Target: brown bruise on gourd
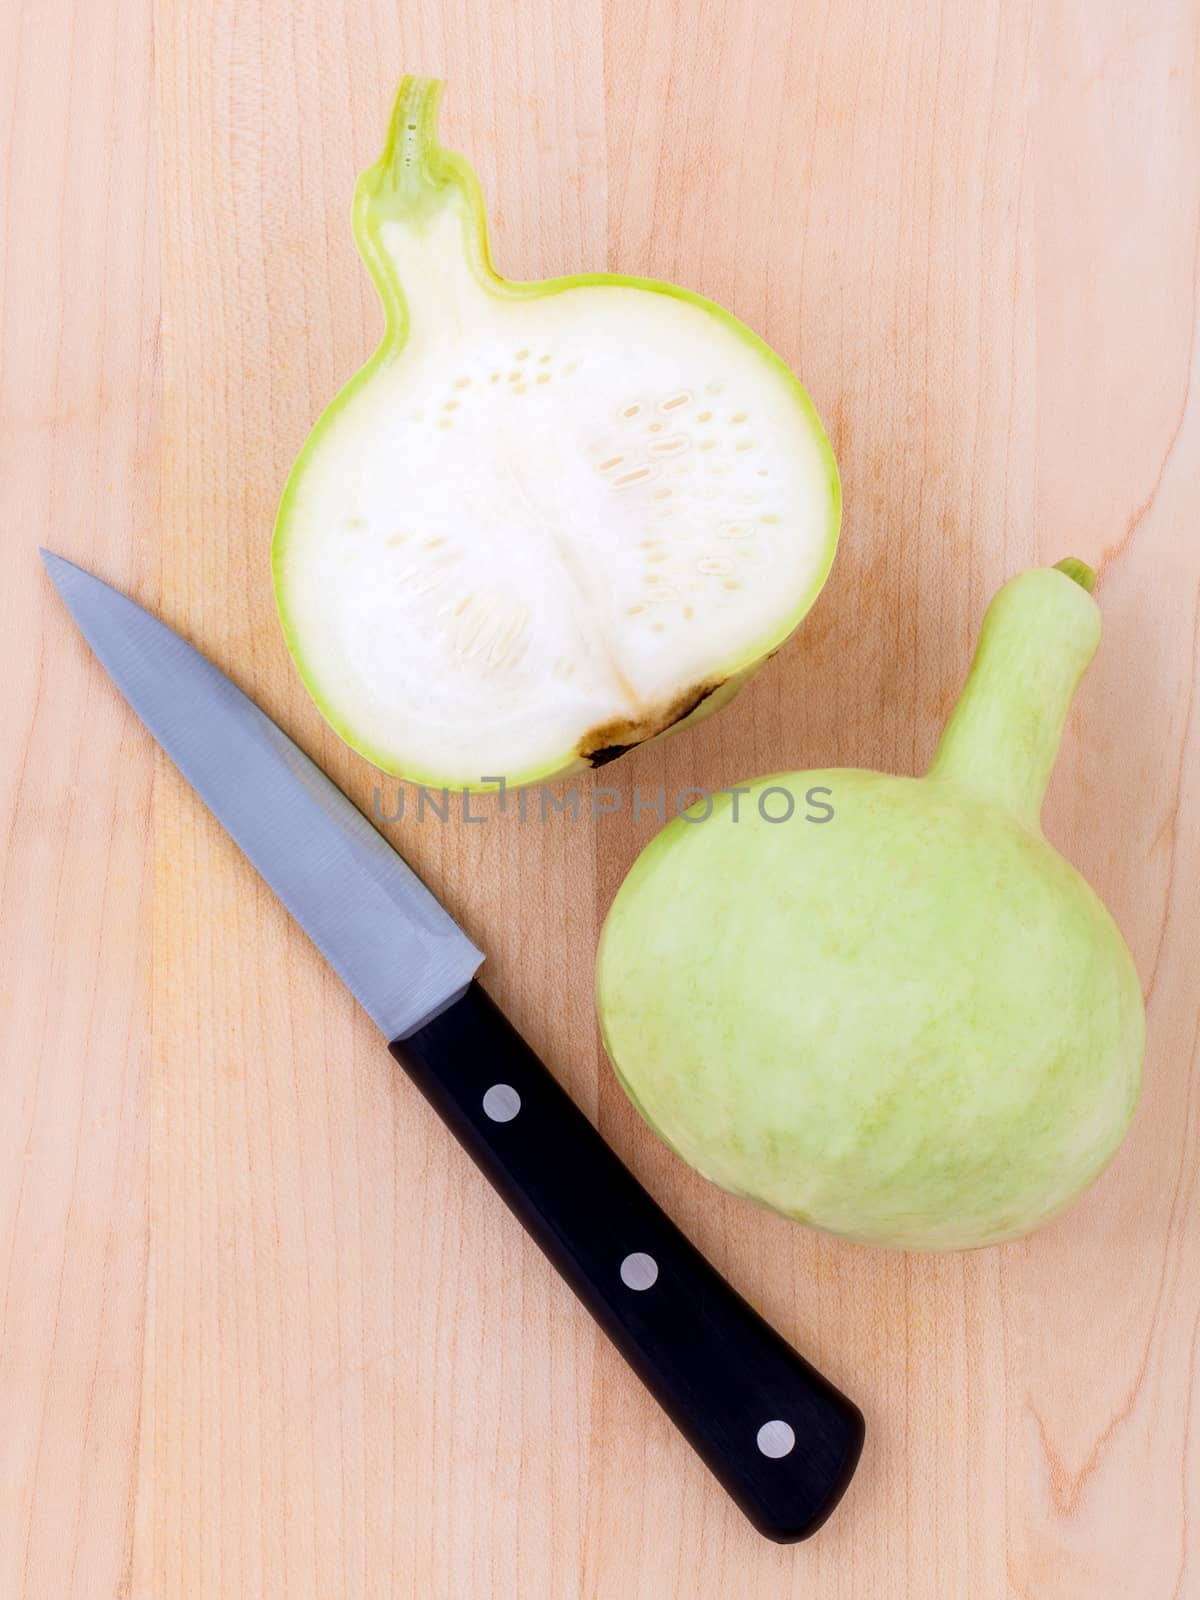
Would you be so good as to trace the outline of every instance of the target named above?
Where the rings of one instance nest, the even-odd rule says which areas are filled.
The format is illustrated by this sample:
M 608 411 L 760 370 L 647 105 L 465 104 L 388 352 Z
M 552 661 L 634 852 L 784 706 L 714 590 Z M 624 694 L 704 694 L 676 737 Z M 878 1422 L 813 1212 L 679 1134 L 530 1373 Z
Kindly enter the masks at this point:
M 685 691 L 673 698 L 665 708 L 660 706 L 634 717 L 617 718 L 601 724 L 589 731 L 576 746 L 576 754 L 595 768 L 608 764 L 637 746 L 682 724 L 707 700 L 721 688 L 726 680 L 720 679 Z

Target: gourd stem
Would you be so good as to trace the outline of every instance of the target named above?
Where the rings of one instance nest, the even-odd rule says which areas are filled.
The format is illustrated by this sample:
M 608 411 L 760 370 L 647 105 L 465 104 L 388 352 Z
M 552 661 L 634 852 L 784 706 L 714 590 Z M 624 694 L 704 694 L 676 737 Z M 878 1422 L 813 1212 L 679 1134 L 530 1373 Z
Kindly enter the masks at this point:
M 1035 569 L 1012 580 L 997 593 L 985 616 L 973 664 L 957 706 L 949 719 L 928 774 L 931 779 L 956 782 L 1018 813 L 1027 823 L 1036 826 L 1072 697 L 1100 641 L 1100 613 L 1089 592 L 1094 575 L 1084 563 L 1070 560 L 1053 569 Z
M 407 75 L 401 82 L 391 116 L 387 141 L 379 164 L 391 186 L 399 195 L 411 195 L 437 181 L 433 162 L 440 149 L 438 137 L 438 118 L 444 83 L 438 79 Z
M 1089 595 L 1094 592 L 1096 581 L 1096 572 L 1079 558 L 1064 558 L 1055 565 L 1054 570 L 1061 572 L 1080 585 Z
M 408 341 L 463 324 L 468 302 L 477 297 L 489 271 L 483 210 L 475 177 L 463 159 L 442 146 L 438 137 L 438 116 L 444 84 L 438 79 L 410 76 L 402 79 L 393 110 L 386 145 L 378 160 L 360 175 L 355 194 L 354 226 L 359 248 L 376 282 L 388 321 L 388 342 L 393 351 Z

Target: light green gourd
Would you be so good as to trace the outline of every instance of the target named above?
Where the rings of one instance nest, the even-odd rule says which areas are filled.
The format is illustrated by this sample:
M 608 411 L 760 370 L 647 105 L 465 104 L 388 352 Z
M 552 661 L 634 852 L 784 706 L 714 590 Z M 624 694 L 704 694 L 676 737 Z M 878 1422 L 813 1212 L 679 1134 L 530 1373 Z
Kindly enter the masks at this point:
M 1061 1211 L 1098 1175 L 1114 1153 L 1135 1110 L 1145 1036 L 1142 997 L 1133 961 L 1108 911 L 1082 877 L 1044 839 L 1038 816 L 1071 698 L 1100 641 L 1100 615 L 1082 562 L 1019 575 L 992 600 L 967 682 L 927 776 L 916 779 L 848 769 L 762 777 L 737 802 L 723 797 L 707 822 L 673 821 L 640 854 L 609 911 L 598 956 L 597 998 L 606 1047 L 621 1080 L 648 1123 L 686 1160 L 714 1182 L 799 1220 L 864 1241 L 918 1248 L 972 1247 L 1020 1237 Z M 771 786 L 790 791 L 796 810 L 788 823 L 765 822 L 756 801 Z M 767 814 L 783 815 L 785 796 L 768 799 Z
M 519 283 L 500 278 L 491 265 L 480 185 L 466 161 L 438 142 L 439 82 L 405 78 L 382 157 L 358 180 L 354 234 L 382 299 L 387 326 L 380 348 L 319 419 L 291 473 L 278 516 L 273 555 L 276 598 L 289 648 L 317 705 L 342 736 L 380 767 L 415 781 L 482 787 L 530 782 L 599 763 L 722 705 L 804 617 L 826 578 L 836 546 L 841 502 L 835 462 L 811 402 L 779 358 L 739 321 L 710 302 L 672 285 L 603 273 Z

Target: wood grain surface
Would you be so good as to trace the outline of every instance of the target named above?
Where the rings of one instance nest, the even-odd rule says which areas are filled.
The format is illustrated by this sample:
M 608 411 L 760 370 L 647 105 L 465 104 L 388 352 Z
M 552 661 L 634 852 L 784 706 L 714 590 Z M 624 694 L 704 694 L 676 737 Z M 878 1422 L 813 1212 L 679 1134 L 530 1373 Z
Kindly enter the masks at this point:
M 1200 915 L 1200 728 L 1200 406 L 1195 387 L 1200 246 L 1200 16 L 1193 0 L 488 0 L 6 1 L 1 9 L 0 652 L 4 702 L 0 771 L 0 1597 L 388 1597 L 434 1600 L 1195 1600 L 1200 1594 Z M 481 172 L 500 270 L 523 277 L 602 267 L 667 277 L 726 302 L 797 366 L 827 422 L 845 476 L 844 542 L 828 589 L 800 634 L 726 712 L 605 772 L 622 789 L 718 785 L 778 767 L 844 763 L 921 770 L 963 674 L 986 597 L 1020 567 L 1077 553 L 1099 568 L 1107 637 L 1072 715 L 1047 814 L 1048 832 L 1103 894 L 1130 940 L 1150 1003 L 1146 1090 L 1132 1133 L 1112 1169 L 1069 1216 L 1027 1243 L 965 1255 L 906 1256 L 829 1240 L 726 1197 L 689 1172 L 641 1126 L 603 1062 L 590 981 L 598 923 L 655 817 L 388 827 L 488 953 L 487 984 L 654 1193 L 751 1300 L 864 1407 L 869 1448 L 843 1508 L 810 1546 L 778 1550 L 745 1525 L 393 1066 L 371 1026 L 125 709 L 66 619 L 35 558 L 45 542 L 128 588 L 214 657 L 367 808 L 380 778 L 325 728 L 292 671 L 274 616 L 267 558 L 285 472 L 319 409 L 374 346 L 381 320 L 347 225 L 354 173 L 374 157 L 403 70 L 447 76 L 445 132 Z

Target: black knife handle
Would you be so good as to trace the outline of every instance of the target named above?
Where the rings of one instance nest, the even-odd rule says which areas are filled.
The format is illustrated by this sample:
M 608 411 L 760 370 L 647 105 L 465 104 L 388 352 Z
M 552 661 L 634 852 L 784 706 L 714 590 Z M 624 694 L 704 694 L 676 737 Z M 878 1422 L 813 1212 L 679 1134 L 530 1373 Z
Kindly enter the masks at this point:
M 462 998 L 417 1032 L 389 1047 L 554 1265 L 755 1527 L 773 1541 L 794 1542 L 813 1534 L 831 1512 L 849 1483 L 861 1451 L 865 1427 L 859 1410 L 798 1355 L 724 1280 L 654 1202 L 482 989 L 473 982 Z

